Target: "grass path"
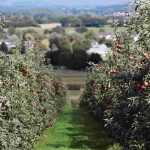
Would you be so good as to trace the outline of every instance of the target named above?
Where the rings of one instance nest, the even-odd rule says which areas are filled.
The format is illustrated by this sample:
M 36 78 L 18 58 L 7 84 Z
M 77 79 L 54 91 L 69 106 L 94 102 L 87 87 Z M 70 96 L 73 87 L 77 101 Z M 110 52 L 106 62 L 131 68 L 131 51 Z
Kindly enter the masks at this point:
M 87 111 L 84 111 L 84 109 L 76 108 L 70 107 L 72 106 L 67 105 L 64 110 L 64 111 L 60 116 L 56 122 L 55 126 L 46 130 L 40 138 L 34 150 L 106 150 L 110 149 L 111 150 L 113 143 L 112 139 L 108 138 L 107 134 L 105 132 L 98 122 L 89 115 Z M 120 149 L 115 149 L 118 150 Z
M 63 111 L 52 128 L 47 129 L 39 139 L 39 141 L 35 146 L 34 150 L 121 150 L 118 146 L 117 144 L 113 144 L 113 140 L 109 138 L 102 126 L 101 123 L 96 121 L 88 112 L 88 111 L 83 108 L 80 108 L 78 104 L 79 104 L 79 98 L 82 91 L 80 90 L 69 90 L 68 88 L 67 103 Z M 62 78 L 62 80 L 66 85 L 71 83 L 84 85 L 85 79 L 85 74 L 82 72 L 65 71 L 65 72 L 59 71 L 61 72 L 57 72 Z

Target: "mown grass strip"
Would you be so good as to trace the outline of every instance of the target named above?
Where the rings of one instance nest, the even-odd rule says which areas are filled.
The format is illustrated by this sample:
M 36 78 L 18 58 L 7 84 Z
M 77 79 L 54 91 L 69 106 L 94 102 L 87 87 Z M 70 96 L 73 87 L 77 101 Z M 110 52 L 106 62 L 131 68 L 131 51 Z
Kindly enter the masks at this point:
M 113 140 L 109 138 L 108 137 L 106 133 L 100 124 L 100 123 L 93 119 L 88 112 L 83 109 L 78 108 L 74 108 L 67 105 L 64 110 L 64 111 L 60 116 L 56 122 L 55 126 L 46 130 L 40 138 L 38 143 L 35 146 L 34 150 L 109 150 L 107 149 L 114 150 L 121 150 L 118 146 L 113 144 Z

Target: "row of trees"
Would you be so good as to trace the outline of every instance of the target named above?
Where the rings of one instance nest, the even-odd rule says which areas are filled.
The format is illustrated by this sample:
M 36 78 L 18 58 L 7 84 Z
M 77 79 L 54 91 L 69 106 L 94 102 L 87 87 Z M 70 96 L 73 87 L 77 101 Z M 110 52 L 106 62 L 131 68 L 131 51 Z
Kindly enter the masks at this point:
M 27 55 L 7 55 L 7 56 L 0 52 L 0 122 L 1 120 L 0 129 L 0 150 L 19 150 L 17 149 L 25 150 L 31 150 L 34 144 L 38 137 L 45 128 L 52 126 L 54 121 L 59 113 L 63 107 L 65 103 L 65 89 L 62 83 L 55 77 L 50 68 L 45 68 L 41 61 L 42 59 L 39 53 L 28 51 Z
M 73 53 L 65 51 L 53 51 L 55 52 L 51 51 L 47 52 L 45 58 L 46 56 L 46 62 L 44 63 L 49 64 L 49 63 L 53 65 L 53 66 L 66 67 L 67 69 L 80 70 L 84 70 L 88 67 L 90 66 L 89 62 L 93 62 L 93 63 L 97 64 L 102 62 L 102 59 L 100 55 L 95 53 L 94 53 L 90 55 L 87 54 L 86 51 L 75 50 Z
M 70 26 L 75 27 L 84 26 L 91 27 L 99 27 L 108 24 L 107 22 L 108 18 L 106 17 L 98 17 L 100 16 L 94 17 L 90 15 L 75 16 L 70 16 L 64 17 L 63 15 L 55 16 L 56 17 L 52 16 L 48 11 L 49 14 L 45 13 L 41 14 L 40 12 L 37 12 L 37 14 L 32 15 L 24 12 L 22 15 L 20 15 L 13 13 L 8 16 L 7 14 L 6 17 L 6 27 L 21 27 L 34 26 L 38 26 L 38 24 L 42 24 L 52 22 L 58 22 L 62 23 L 63 26 L 66 27 Z
M 10 14 L 12 15 L 6 16 L 5 28 L 6 27 L 21 27 L 34 26 L 38 26 L 38 24 L 34 19 L 32 16 L 24 15 L 18 16 L 20 15 L 14 14 Z
M 144 0 L 137 0 L 135 4 L 135 10 L 132 17 L 128 28 L 128 32 L 122 35 L 117 33 L 117 39 L 114 44 L 112 51 L 112 55 L 109 55 L 108 59 L 102 65 L 98 65 L 94 66 L 92 72 L 90 72 L 88 78 L 85 91 L 84 92 L 82 100 L 82 103 L 87 105 L 92 113 L 99 119 L 103 120 L 105 128 L 107 129 L 111 136 L 112 136 L 122 144 L 125 150 L 149 150 L 150 148 L 150 87 L 150 36 L 149 32 L 150 24 L 150 1 Z M 137 42 L 134 42 L 132 37 L 136 34 L 138 38 Z
M 84 26 L 89 27 L 99 27 L 103 26 L 107 24 L 107 18 L 105 17 L 95 17 L 88 15 L 83 15 L 85 16 L 74 17 L 76 16 L 62 17 L 60 20 L 60 21 L 62 25 L 62 26 L 67 27 L 69 26 L 74 27 Z

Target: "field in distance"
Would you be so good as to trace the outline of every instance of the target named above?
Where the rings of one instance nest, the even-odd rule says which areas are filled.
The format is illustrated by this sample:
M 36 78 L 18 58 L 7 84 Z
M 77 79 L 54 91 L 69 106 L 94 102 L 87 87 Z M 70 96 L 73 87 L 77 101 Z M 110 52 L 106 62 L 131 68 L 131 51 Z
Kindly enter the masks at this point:
M 85 81 L 86 79 L 87 73 L 82 71 L 64 70 L 55 70 L 55 72 L 58 76 L 59 77 L 60 77 L 63 82 L 68 90 L 67 91 L 68 98 L 73 100 L 78 101 L 80 97 L 85 85 Z
M 30 26 L 28 27 L 18 27 L 17 30 L 20 31 L 34 30 L 38 32 L 39 33 L 44 33 L 45 30 L 51 30 L 55 28 L 56 27 L 60 26 L 60 23 L 51 23 L 49 24 L 39 24 L 39 26 L 35 27 Z M 92 31 L 95 32 L 99 32 L 100 28 L 101 29 L 107 32 L 114 32 L 114 28 L 113 27 L 109 25 L 106 25 L 102 27 L 87 27 L 87 29 Z M 65 27 L 66 32 L 75 32 L 75 27 Z M 117 31 L 125 31 L 126 29 L 126 27 L 119 27 L 118 26 Z

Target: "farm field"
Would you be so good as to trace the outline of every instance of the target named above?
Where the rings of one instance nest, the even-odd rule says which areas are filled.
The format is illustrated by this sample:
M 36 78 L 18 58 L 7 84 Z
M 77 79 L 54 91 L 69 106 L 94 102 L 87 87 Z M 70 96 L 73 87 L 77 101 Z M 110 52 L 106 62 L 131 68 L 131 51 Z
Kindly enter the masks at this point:
M 88 27 L 88 30 L 92 31 L 96 33 L 99 32 L 100 29 L 104 30 L 106 32 L 114 32 L 114 28 L 109 25 L 105 25 L 104 27 Z M 67 32 L 71 33 L 74 32 L 75 32 L 75 28 L 71 27 L 66 27 L 68 28 L 65 28 Z M 125 31 L 127 29 L 124 27 L 118 27 L 117 30 L 119 32 Z
M 45 30 L 51 30 L 59 25 L 58 23 L 52 23 L 48 24 L 40 24 L 36 27 L 31 26 L 27 27 L 17 27 L 17 31 L 23 31 L 21 32 L 29 30 L 33 30 L 39 33 L 44 33 Z
M 29 30 L 33 30 L 38 32 L 43 33 L 43 29 L 40 27 L 36 27 L 30 26 L 28 27 L 17 27 L 16 30 L 21 32 Z
M 31 27 L 33 26 L 29 27 L 19 27 L 18 26 L 17 31 L 19 31 L 34 30 L 40 33 L 43 33 L 45 29 L 46 30 L 51 30 L 56 27 L 61 25 L 57 24 L 59 23 L 53 23 L 49 24 L 39 24 L 39 26 L 37 27 Z M 114 32 L 114 28 L 109 25 L 105 25 L 104 27 L 88 27 L 88 30 L 95 32 L 99 32 L 100 28 L 101 29 L 107 32 Z M 67 33 L 71 33 L 75 32 L 75 28 L 73 27 L 66 27 L 65 30 Z M 126 29 L 126 27 L 118 27 L 117 30 L 119 32 L 125 31 Z
M 150 150 L 150 0 L 135 0 L 131 2 L 128 0 L 114 0 L 110 1 L 100 0 L 57 0 L 53 1 L 43 0 L 5 0 L 0 5 L 0 150 Z
M 85 84 L 86 76 L 86 72 L 81 71 L 65 70 L 55 70 L 56 75 L 61 78 L 62 82 L 64 83 L 66 87 L 68 92 L 67 91 L 67 95 L 68 99 L 72 99 L 77 101 L 78 103 L 79 101 L 80 96 Z
M 70 84 L 77 84 L 84 85 L 85 83 L 86 76 L 86 72 L 80 71 L 66 70 L 55 70 L 55 72 L 61 79 L 65 85 Z

